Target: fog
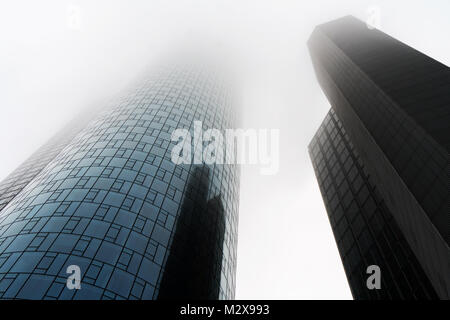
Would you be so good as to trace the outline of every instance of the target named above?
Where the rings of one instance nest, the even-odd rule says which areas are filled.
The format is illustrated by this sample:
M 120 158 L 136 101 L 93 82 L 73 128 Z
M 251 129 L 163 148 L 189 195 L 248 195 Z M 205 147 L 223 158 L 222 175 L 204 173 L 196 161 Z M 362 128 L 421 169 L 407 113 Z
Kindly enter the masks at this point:
M 5 177 L 41 145 L 80 112 L 106 101 L 116 95 L 146 68 L 187 47 L 208 48 L 232 62 L 239 78 L 244 128 L 280 129 L 279 172 L 274 175 L 261 175 L 259 166 L 247 165 L 242 168 L 241 185 L 236 299 L 351 299 L 351 295 L 307 151 L 308 144 L 330 107 L 315 79 L 306 45 L 306 41 L 316 25 L 350 14 L 365 21 L 373 8 L 378 10 L 381 30 L 448 65 L 450 61 L 448 36 L 450 3 L 446 1 L 290 1 L 220 1 L 216 0 L 192 1 L 123 1 L 107 0 L 85 1 L 3 1 L 0 5 L 0 143 L 0 180 Z

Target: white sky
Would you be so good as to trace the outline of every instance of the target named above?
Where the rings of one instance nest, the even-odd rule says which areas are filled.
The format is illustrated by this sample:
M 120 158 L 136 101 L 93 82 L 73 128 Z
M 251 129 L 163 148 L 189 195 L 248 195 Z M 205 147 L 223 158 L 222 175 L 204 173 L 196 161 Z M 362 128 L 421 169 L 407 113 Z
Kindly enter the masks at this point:
M 450 58 L 450 45 L 448 41 L 450 2 L 446 1 L 298 1 L 223 1 L 113 0 L 79 1 L 10 1 L 0 3 L 0 151 L 0 180 L 9 173 L 80 111 L 113 96 L 145 67 L 183 43 L 208 41 L 219 48 L 237 53 L 243 78 L 243 125 L 247 128 L 280 128 L 280 170 L 276 176 L 261 176 L 258 167 L 247 166 L 242 169 L 236 299 L 350 299 L 351 295 L 307 152 L 307 145 L 330 107 L 316 81 L 305 44 L 315 25 L 349 14 L 366 20 L 368 7 L 377 6 L 380 11 L 381 30 L 448 65 Z M 70 24 L 73 13 L 69 9 L 79 10 L 80 23 Z

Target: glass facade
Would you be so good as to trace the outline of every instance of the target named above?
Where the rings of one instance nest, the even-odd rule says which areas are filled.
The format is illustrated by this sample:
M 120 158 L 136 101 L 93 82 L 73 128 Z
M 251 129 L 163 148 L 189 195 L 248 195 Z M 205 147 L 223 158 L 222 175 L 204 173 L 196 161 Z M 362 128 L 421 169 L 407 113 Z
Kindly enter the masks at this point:
M 372 183 L 364 165 L 334 111 L 331 109 L 309 145 L 310 154 L 329 217 L 353 296 L 358 299 L 436 299 L 437 295 L 419 263 L 378 191 L 377 187 Z M 381 290 L 369 290 L 366 285 L 367 275 L 366 270 L 369 265 L 378 265 L 382 271 L 381 284 Z
M 0 299 L 165 299 L 181 297 L 196 299 L 234 299 L 239 187 L 239 169 L 237 165 L 213 164 L 187 164 L 175 165 L 171 160 L 171 133 L 176 129 L 184 128 L 193 131 L 193 121 L 202 121 L 204 128 L 222 129 L 235 127 L 237 119 L 233 106 L 232 94 L 222 82 L 204 72 L 194 72 L 181 68 L 172 68 L 144 77 L 135 88 L 107 109 L 103 111 L 73 138 L 57 154 L 8 204 L 0 213 Z M 66 270 L 70 264 L 81 268 L 81 290 L 69 289 L 66 285 L 68 277 Z
M 448 136 L 450 132 L 450 126 L 447 120 L 450 79 L 450 69 L 442 64 L 376 29 L 368 29 L 366 24 L 352 17 L 345 17 L 316 27 L 308 42 L 314 68 L 319 82 L 368 173 L 399 228 L 440 298 L 450 299 L 450 205 Z
M 84 127 L 86 122 L 90 120 L 98 111 L 90 109 L 88 113 L 83 113 L 59 132 L 44 145 L 35 152 L 23 163 L 8 176 L 4 180 L 0 182 L 0 211 L 17 195 L 21 192 L 24 187 L 53 159 L 58 155 L 61 151 L 75 136 Z

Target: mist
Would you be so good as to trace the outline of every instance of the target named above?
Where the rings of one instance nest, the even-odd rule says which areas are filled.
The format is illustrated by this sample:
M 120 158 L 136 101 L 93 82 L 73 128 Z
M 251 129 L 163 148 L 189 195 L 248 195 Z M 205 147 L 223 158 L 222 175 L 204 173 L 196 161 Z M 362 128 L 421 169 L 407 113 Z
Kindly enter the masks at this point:
M 446 1 L 367 1 L 363 0 L 331 1 L 196 1 L 128 1 L 108 0 L 86 1 L 2 1 L 0 8 L 0 110 L 0 180 L 5 177 L 76 115 L 96 105 L 106 103 L 121 92 L 145 70 L 175 57 L 182 60 L 185 50 L 216 56 L 216 62 L 231 67 L 237 79 L 243 128 L 280 130 L 279 169 L 275 175 L 262 175 L 259 165 L 243 165 L 241 179 L 236 292 L 236 299 L 351 299 L 351 294 L 307 151 L 308 144 L 330 107 L 315 78 L 306 45 L 306 41 L 316 25 L 350 14 L 365 21 L 372 7 L 379 9 L 381 30 L 448 65 L 450 48 L 446 32 L 450 26 L 448 15 L 450 3 Z

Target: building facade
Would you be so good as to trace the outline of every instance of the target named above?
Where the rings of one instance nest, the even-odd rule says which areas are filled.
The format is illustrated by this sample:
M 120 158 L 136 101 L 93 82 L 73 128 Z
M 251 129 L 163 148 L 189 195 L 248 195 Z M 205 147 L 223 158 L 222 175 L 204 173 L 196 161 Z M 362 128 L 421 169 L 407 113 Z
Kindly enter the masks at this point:
M 171 150 L 174 144 L 170 137 L 173 130 L 182 128 L 192 130 L 194 120 L 202 121 L 204 128 L 222 129 L 235 127 L 237 119 L 231 93 L 220 81 L 209 74 L 176 67 L 144 77 L 134 88 L 89 122 L 72 137 L 68 137 L 60 150 L 55 150 L 56 155 L 12 197 L 0 213 L 0 298 L 7 299 L 170 299 L 179 297 L 197 299 L 234 299 L 236 259 L 239 182 L 239 167 L 231 164 L 174 164 L 171 160 Z M 69 266 L 78 266 L 81 272 L 80 289 L 71 289 L 67 286 Z
M 450 299 L 450 251 L 449 247 L 450 225 L 449 145 L 450 129 L 450 68 L 377 30 L 369 28 L 362 22 L 352 17 L 346 17 L 316 27 L 308 43 L 317 78 L 333 109 L 332 116 L 345 130 L 345 134 L 353 149 L 346 151 L 355 155 L 369 180 L 368 189 L 377 190 L 374 201 L 383 204 L 384 209 L 371 205 L 372 209 L 386 212 L 380 215 L 393 217 L 391 227 L 395 232 L 404 249 L 397 252 L 389 236 L 374 234 L 374 244 L 390 243 L 386 253 L 376 259 L 366 259 L 377 266 L 388 265 L 393 258 L 403 266 L 408 261 L 418 261 L 411 264 L 422 269 L 424 273 L 415 272 L 415 276 L 409 275 L 401 265 L 392 282 L 400 282 L 406 276 L 409 290 L 393 290 L 386 284 L 385 289 L 390 292 L 374 294 L 359 290 L 358 286 L 365 287 L 365 283 L 352 283 L 351 278 L 355 271 L 367 278 L 365 261 L 358 269 L 353 270 L 343 261 L 355 298 L 388 297 L 431 297 L 434 295 L 415 294 L 419 288 L 410 283 L 423 284 L 423 292 L 429 292 L 424 276 L 428 279 L 438 298 Z M 319 183 L 323 183 L 316 156 L 318 140 L 317 135 L 309 146 Z M 346 256 L 346 248 L 339 242 L 344 233 L 334 230 L 341 256 Z M 353 232 L 351 240 L 364 249 L 370 241 L 360 239 Z M 332 206 L 326 205 L 330 217 L 336 215 L 334 205 L 344 199 L 336 198 Z M 324 152 L 339 158 L 341 150 L 324 148 Z M 341 177 L 350 174 L 343 168 L 335 166 L 334 171 Z M 383 276 L 392 276 L 389 266 L 380 270 Z M 375 222 L 365 219 L 364 225 L 370 229 L 375 228 Z M 357 214 L 363 217 L 368 214 L 365 208 L 358 207 Z M 337 176 L 329 175 L 336 188 L 342 182 L 335 180 Z M 359 201 L 356 194 L 347 194 L 348 200 Z M 343 207 L 344 215 L 353 214 L 351 209 Z M 321 190 L 326 203 L 332 199 Z M 352 264 L 357 264 L 360 258 L 355 255 Z M 324 122 L 325 127 L 334 125 Z
M 89 110 L 89 113 L 84 113 L 80 115 L 59 132 L 46 143 L 36 151 L 25 161 L 2 181 L 0 183 L 0 211 L 17 195 L 21 192 L 24 187 L 53 159 L 54 159 L 77 133 L 84 127 L 86 122 L 90 120 L 95 115 L 96 111 Z
M 430 282 L 402 233 L 392 214 L 386 205 L 376 185 L 373 184 L 365 166 L 335 112 L 331 108 L 310 144 L 310 154 L 319 185 L 329 217 L 353 296 L 358 299 L 436 299 L 437 295 Z M 369 290 L 366 284 L 368 276 L 367 267 L 373 265 L 379 266 L 381 271 L 381 290 Z

